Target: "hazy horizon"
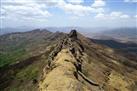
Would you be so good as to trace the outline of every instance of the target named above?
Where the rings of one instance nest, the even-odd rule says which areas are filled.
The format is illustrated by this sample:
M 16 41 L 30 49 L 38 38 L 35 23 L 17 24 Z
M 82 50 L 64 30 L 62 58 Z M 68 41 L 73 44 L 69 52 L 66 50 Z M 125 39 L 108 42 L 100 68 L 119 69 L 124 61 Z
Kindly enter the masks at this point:
M 14 27 L 0 28 L 1 29 L 0 34 L 0 35 L 3 34 L 15 32 L 23 32 L 32 31 L 36 29 L 40 29 L 41 30 L 46 29 L 51 32 L 58 32 L 56 31 L 63 32 L 67 32 L 67 33 L 73 29 L 75 29 L 79 32 L 84 33 L 97 33 L 105 31 L 110 31 L 114 29 L 116 30 L 119 29 L 137 29 L 137 27 L 117 27 L 113 28 L 105 27 L 82 27 L 76 26 L 78 27 L 74 26 L 76 27 L 68 26 L 66 26 L 62 27 L 64 26 L 58 27 L 54 26 L 40 27 L 27 27 L 23 26 L 25 27 Z

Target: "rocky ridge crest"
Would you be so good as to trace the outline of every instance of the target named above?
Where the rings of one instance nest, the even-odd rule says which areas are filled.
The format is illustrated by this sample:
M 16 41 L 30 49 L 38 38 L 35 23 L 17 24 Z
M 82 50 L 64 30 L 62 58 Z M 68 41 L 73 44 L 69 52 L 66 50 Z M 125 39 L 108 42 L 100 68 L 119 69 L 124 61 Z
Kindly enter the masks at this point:
M 81 83 L 79 80 L 84 80 L 90 84 L 96 86 L 98 86 L 99 91 L 101 91 L 101 89 L 99 85 L 88 78 L 82 73 L 82 65 L 84 52 L 84 47 L 81 42 L 78 38 L 77 36 L 77 32 L 76 30 L 72 30 L 68 35 L 64 36 L 64 38 L 58 43 L 56 48 L 52 51 L 49 57 L 48 63 L 48 67 L 44 69 L 48 70 L 47 69 L 47 68 L 51 70 L 50 71 L 46 73 L 43 77 L 43 82 L 41 82 L 40 87 L 40 91 L 45 91 L 43 90 L 47 89 L 46 91 L 54 90 L 57 91 L 86 91 L 84 90 L 88 91 L 88 87 Z M 62 68 L 61 67 L 62 71 L 64 69 L 66 72 L 63 71 L 62 73 L 65 73 L 63 74 L 59 73 L 55 79 L 56 81 L 53 83 L 51 80 L 48 84 L 49 79 L 53 77 L 51 77 L 47 75 L 54 73 L 52 72 L 57 72 L 57 69 L 60 69 L 60 66 L 59 65 L 65 66 L 66 64 L 66 68 Z M 63 81 L 63 79 L 62 75 L 64 76 L 64 74 L 69 71 L 70 70 L 71 70 L 70 74 L 73 79 L 69 82 L 71 83 L 65 83 L 65 80 Z M 73 86 L 68 88 L 67 86 L 65 87 L 60 87 L 58 84 L 61 84 L 58 81 L 58 77 L 59 75 L 64 83 L 64 85 L 73 83 Z M 51 89 L 49 85 L 52 84 L 56 89 L 57 90 L 53 89 L 54 87 Z M 69 80 L 69 77 L 65 77 L 63 78 L 67 80 L 68 78 Z M 44 86 L 46 85 L 45 84 L 49 86 L 45 87 Z M 67 70 L 67 68 L 70 64 L 70 68 L 69 66 Z M 66 62 L 69 62 L 67 65 Z M 64 56 L 64 58 L 61 57 Z M 53 84 L 56 84 L 54 86 Z M 75 88 L 72 87 L 74 86 Z M 60 62 L 62 63 L 59 63 Z

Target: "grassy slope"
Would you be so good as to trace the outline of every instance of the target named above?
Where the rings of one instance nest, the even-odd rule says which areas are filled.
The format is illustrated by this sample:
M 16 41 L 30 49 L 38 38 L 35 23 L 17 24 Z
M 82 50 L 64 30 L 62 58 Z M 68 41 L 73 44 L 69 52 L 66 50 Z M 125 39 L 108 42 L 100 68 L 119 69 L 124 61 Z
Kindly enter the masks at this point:
M 30 53 L 32 54 L 31 56 L 33 56 L 33 53 L 36 49 L 37 50 L 41 45 L 45 45 L 42 47 L 46 47 L 51 42 L 47 42 L 51 40 L 47 37 L 52 37 L 53 33 L 45 31 L 30 31 L 32 32 L 21 33 L 9 34 L 1 36 L 0 37 L 0 45 L 1 43 L 0 48 L 0 67 L 4 67 L 3 66 L 12 64 L 17 62 L 18 61 L 25 59 L 29 57 L 30 57 Z
M 7 70 L 8 71 L 4 74 L 8 73 L 4 78 L 6 82 L 9 82 L 5 85 L 7 86 L 3 86 L 1 83 L 2 86 L 0 86 L 0 90 L 9 91 L 35 91 L 37 90 L 38 83 L 37 83 L 39 79 L 40 81 L 40 76 L 43 70 L 43 66 L 44 68 L 47 63 L 48 56 L 51 51 L 53 50 L 54 46 L 51 46 L 47 49 L 45 49 L 45 52 L 41 55 L 37 57 L 37 59 L 34 58 L 34 61 L 33 60 L 29 59 L 26 60 L 29 61 L 33 61 L 31 64 L 26 64 L 20 67 L 16 67 L 15 69 L 11 69 Z M 20 66 L 20 63 L 19 64 Z M 6 80 L 7 79 L 9 80 Z
M 39 31 L 31 34 L 31 32 L 27 33 L 22 33 L 18 35 L 14 34 L 2 36 L 0 36 L 0 44 L 1 42 L 0 49 L 0 75 L 2 75 L 3 76 L 1 80 L 0 81 L 0 91 L 2 90 L 7 91 L 28 91 L 35 91 L 37 88 L 37 80 L 39 80 L 39 77 L 42 72 L 43 68 L 47 63 L 47 58 L 49 54 L 53 49 L 57 41 L 57 39 L 62 35 L 58 36 L 58 33 L 47 33 L 45 32 L 39 33 Z M 25 60 L 29 61 L 33 61 L 29 64 L 26 64 L 20 63 Z M 39 56 L 38 58 L 37 60 L 34 59 L 35 61 L 28 59 L 35 56 Z M 6 70 L 5 71 L 3 74 L 1 70 L 11 66 L 9 65 L 14 66 Z M 16 64 L 22 65 L 21 67 L 17 66 L 19 67 L 12 68 L 17 65 Z M 10 39 L 10 36 L 12 36 L 15 38 Z M 1 83 L 2 80 L 4 80 L 4 84 L 3 82 Z M 38 55 L 42 55 L 40 56 Z

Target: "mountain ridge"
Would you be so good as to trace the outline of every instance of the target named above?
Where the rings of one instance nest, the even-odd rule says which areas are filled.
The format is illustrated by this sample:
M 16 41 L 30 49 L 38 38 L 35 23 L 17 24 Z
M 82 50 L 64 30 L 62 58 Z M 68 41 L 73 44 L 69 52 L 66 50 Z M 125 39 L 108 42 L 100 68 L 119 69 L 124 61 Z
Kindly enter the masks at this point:
M 36 36 L 32 36 L 34 37 L 28 39 L 29 36 L 25 37 L 29 40 L 24 40 L 26 41 L 30 41 L 30 39 L 33 39 L 33 42 L 27 42 L 31 44 L 37 42 L 33 46 L 29 46 L 34 50 L 29 53 L 34 54 L 29 57 L 25 58 L 26 60 L 17 61 L 17 62 L 11 65 L 5 65 L 5 66 L 0 68 L 0 76 L 1 74 L 0 83 L 0 89 L 7 91 L 11 90 L 20 91 L 24 90 L 25 91 L 61 91 L 117 91 L 136 91 L 137 85 L 137 76 L 136 78 L 137 72 L 137 62 L 130 59 L 125 56 L 118 54 L 116 50 L 93 42 L 95 41 L 82 35 L 75 30 L 72 30 L 69 34 L 63 33 L 58 32 L 49 34 L 50 33 L 44 33 L 46 34 L 42 36 L 43 33 L 36 33 L 40 31 L 35 31 L 36 34 L 31 33 Z M 33 51 L 37 51 L 35 56 Z M 42 44 L 43 45 L 44 43 L 44 46 L 38 46 Z M 12 41 L 15 41 L 16 37 L 14 40 L 14 37 Z M 47 38 L 47 35 L 51 35 L 49 36 Z M 17 66 L 17 65 L 21 65 L 22 66 Z M 38 40 L 42 40 L 42 42 L 40 41 Z M 6 66 L 7 68 L 5 71 Z M 37 40 L 34 39 L 36 38 Z M 27 45 L 29 44 L 24 44 Z
M 111 89 L 111 91 L 115 90 L 111 88 L 112 88 L 108 86 L 107 88 L 103 87 L 107 83 L 101 83 L 97 81 L 97 83 L 93 83 L 93 81 L 89 79 L 94 79 L 92 78 L 88 78 L 88 77 L 84 75 L 83 69 L 86 69 L 81 66 L 84 64 L 82 64 L 85 60 L 83 59 L 88 59 L 81 56 L 84 55 L 86 55 L 88 54 L 84 51 L 85 45 L 80 45 L 82 44 L 81 40 L 77 37 L 76 32 L 75 30 L 72 30 L 68 36 L 68 38 L 63 38 L 63 42 L 61 42 L 61 45 L 59 44 L 60 45 L 59 48 L 57 46 L 57 49 L 59 49 L 57 52 L 53 53 L 55 58 L 55 60 L 53 57 L 53 64 L 51 63 L 49 63 L 56 66 L 52 69 L 49 73 L 47 73 L 46 77 L 43 81 L 43 85 L 40 91 L 45 91 L 43 90 L 51 91 L 49 90 L 61 91 L 65 91 L 63 90 L 70 91 L 78 91 L 76 90 L 85 91 L 92 91 L 90 90 L 99 91 L 103 91 L 105 89 L 105 91 L 106 91 L 106 89 Z M 63 61 L 68 61 L 64 64 L 68 64 L 69 67 L 69 63 L 67 63 L 70 62 L 76 67 L 73 68 L 76 68 L 73 73 L 76 73 L 71 75 L 76 77 L 81 84 L 81 81 L 89 85 L 85 86 L 81 85 L 80 86 L 76 85 L 76 83 L 72 85 L 75 87 L 70 88 L 72 87 L 67 88 L 67 86 L 65 87 L 61 85 L 61 88 L 60 85 L 58 85 L 65 81 L 65 79 L 60 82 L 58 81 L 58 77 L 55 76 L 59 75 L 57 69 L 61 66 L 59 65 L 63 65 Z M 119 76 L 123 77 L 123 76 L 115 72 L 115 69 L 117 72 L 119 68 L 114 68 L 121 64 L 122 61 L 122 64 L 123 64 L 122 59 L 124 62 L 125 60 L 125 58 L 119 56 L 118 59 L 112 56 L 111 56 L 112 54 L 109 56 L 106 57 L 110 57 L 112 63 L 110 63 L 114 66 L 109 66 L 111 65 L 106 63 L 111 61 L 102 62 L 107 66 L 110 67 L 110 68 L 114 74 L 118 75 L 119 78 Z M 127 91 L 129 90 L 123 85 L 128 83 L 126 82 L 120 78 L 119 79 L 125 83 L 118 83 L 122 85 L 121 89 L 120 87 L 119 89 Z M 70 52 L 72 56 L 73 54 L 74 59 L 70 59 L 66 57 L 65 56 L 62 60 L 61 57 L 66 55 L 63 53 L 69 54 Z M 51 78 L 47 75 L 51 74 L 53 75 L 50 75 L 55 77 Z M 103 55 L 99 53 L 99 57 L 103 57 L 104 53 L 103 54 Z M 69 82 L 68 83 L 64 83 L 64 85 L 70 85 L 68 84 L 72 82 Z M 110 72 L 109 76 L 113 75 L 113 73 L 112 74 L 110 70 Z M 121 62 L 119 63 L 118 60 L 121 60 Z M 73 45 L 74 43 L 74 47 L 69 45 Z M 52 82 L 53 78 L 55 81 Z M 109 54 L 105 54 L 105 56 L 108 55 Z M 66 70 L 63 72 L 67 72 L 67 70 Z M 63 77 L 66 74 L 65 73 L 64 73 Z M 61 63 L 59 62 L 57 61 L 61 61 Z M 68 66 L 64 66 L 62 67 L 66 67 Z M 123 65 L 123 66 L 125 65 L 126 67 L 126 64 Z M 56 75 L 55 75 L 54 74 L 55 72 L 56 74 Z M 59 77 L 62 77 L 63 76 L 59 76 Z M 85 79 L 81 79 L 84 78 L 85 76 Z M 113 79 L 113 78 L 114 77 L 110 78 Z M 73 84 L 73 82 L 73 80 L 70 81 L 72 81 Z M 99 85 L 97 84 L 98 82 L 99 84 Z M 96 86 L 100 86 L 98 87 L 96 87 Z M 71 41 L 72 38 L 72 43 Z M 122 70 L 121 72 L 123 73 Z M 55 84 L 57 85 L 52 85 Z M 75 43 L 76 41 L 76 45 Z M 129 67 L 131 67 L 130 65 Z M 63 70 L 63 68 L 61 69 Z M 135 69 L 137 69 L 136 67 Z M 50 82 L 49 81 L 50 78 Z M 113 84 L 112 82 L 111 84 Z M 117 82 L 116 84 L 118 84 Z M 95 86 L 94 88 L 94 84 Z M 44 87 L 45 85 L 46 87 Z M 78 45 L 80 46 L 77 46 Z M 84 52 L 86 53 L 83 53 Z M 106 59 L 105 57 L 104 58 Z M 124 69 L 123 70 L 124 72 Z M 47 86 L 46 85 L 47 83 Z
M 62 42 L 57 47 L 56 51 L 52 52 L 52 57 L 48 64 L 49 64 L 48 66 L 52 69 L 50 73 L 48 74 L 47 72 L 47 75 L 45 79 L 44 80 L 41 84 L 43 85 L 41 86 L 40 84 L 40 91 L 46 91 L 44 90 L 51 91 L 49 90 L 66 91 L 78 91 L 76 90 L 85 91 L 89 91 L 87 90 L 89 89 L 80 82 L 76 82 L 78 81 L 74 79 L 79 79 L 79 76 L 83 76 L 80 78 L 86 79 L 84 80 L 91 84 L 95 86 L 99 86 L 99 85 L 88 79 L 82 72 L 82 68 L 81 67 L 83 59 L 82 61 L 82 59 L 84 48 L 80 43 L 80 42 L 77 38 L 77 34 L 76 30 L 72 30 L 68 35 L 69 36 L 64 36 L 67 38 L 64 38 Z M 64 77 L 63 74 L 67 74 L 64 72 L 68 72 L 69 75 L 74 76 L 73 79 L 69 79 L 69 77 Z M 50 78 L 52 77 L 49 76 L 56 76 L 57 75 L 59 76 L 54 80 L 56 80 L 55 82 L 49 81 L 50 80 L 54 79 L 55 77 Z M 73 86 L 73 87 L 66 88 L 69 84 Z M 58 72 L 61 71 L 60 68 L 60 66 L 64 73 Z M 61 79 L 62 79 L 62 81 L 61 83 L 57 80 Z M 66 84 L 65 82 L 68 78 L 68 82 Z M 46 84 L 50 84 L 46 87 L 44 87 Z M 64 71 L 63 68 L 61 66 L 65 67 Z M 64 84 L 64 86 L 61 86 L 61 84 Z M 55 75 L 54 74 L 55 72 L 57 74 Z M 63 58 L 61 57 L 62 55 L 63 57 Z M 59 70 L 59 71 L 56 70 L 60 69 Z M 70 72 L 68 71 L 71 70 Z M 53 57 L 54 55 L 54 59 Z M 52 64 L 52 68 L 51 66 Z M 53 75 L 51 75 L 52 73 Z M 60 77 L 62 78 L 59 78 Z M 55 88 L 57 89 L 54 89 Z

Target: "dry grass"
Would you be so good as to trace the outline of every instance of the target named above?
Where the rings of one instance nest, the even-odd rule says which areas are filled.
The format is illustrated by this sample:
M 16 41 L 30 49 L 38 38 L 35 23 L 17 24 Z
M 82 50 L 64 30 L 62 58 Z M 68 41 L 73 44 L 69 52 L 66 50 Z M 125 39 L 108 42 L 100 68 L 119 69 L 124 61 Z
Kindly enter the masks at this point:
M 109 78 L 108 84 L 115 89 L 117 89 L 119 91 L 129 91 L 127 88 L 129 84 L 125 79 L 123 75 L 122 77 L 122 75 L 118 73 L 113 71 L 110 75 Z
M 48 73 L 44 80 L 40 83 L 40 87 L 41 91 L 87 91 L 89 90 L 75 78 L 74 73 L 76 70 L 75 66 L 71 63 L 76 61 L 73 57 L 71 53 L 70 53 L 68 49 L 64 49 L 59 53 L 58 54 L 56 58 L 55 57 L 54 64 L 56 65 L 56 69 L 55 67 L 49 74 Z M 65 61 L 66 60 L 68 61 Z

